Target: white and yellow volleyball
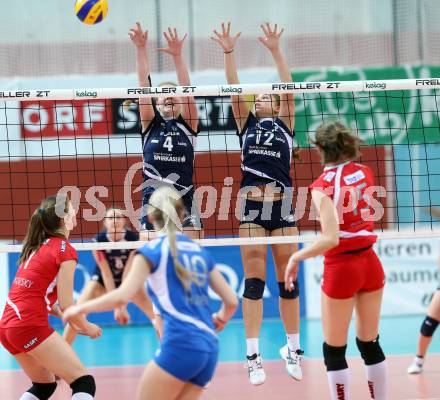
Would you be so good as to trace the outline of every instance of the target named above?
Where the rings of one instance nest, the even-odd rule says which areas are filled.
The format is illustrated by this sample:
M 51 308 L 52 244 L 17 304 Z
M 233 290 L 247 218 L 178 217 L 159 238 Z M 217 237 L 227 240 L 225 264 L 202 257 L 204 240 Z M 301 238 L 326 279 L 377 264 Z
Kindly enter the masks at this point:
M 107 0 L 77 0 L 75 3 L 75 13 L 82 22 L 86 24 L 91 25 L 99 23 L 104 20 L 108 13 L 108 5 Z

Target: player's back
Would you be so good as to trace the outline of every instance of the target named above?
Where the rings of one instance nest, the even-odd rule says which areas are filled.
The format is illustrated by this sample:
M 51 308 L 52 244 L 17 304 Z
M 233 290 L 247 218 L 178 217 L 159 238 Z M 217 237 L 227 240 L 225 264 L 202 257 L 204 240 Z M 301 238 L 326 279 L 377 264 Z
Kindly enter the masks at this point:
M 20 266 L 12 283 L 8 296 L 3 316 L 0 324 L 5 327 L 20 326 L 43 326 L 47 325 L 48 312 L 57 299 L 57 280 L 60 264 L 64 261 L 77 259 L 76 251 L 65 239 L 58 237 L 53 237 L 45 241 L 38 250 L 30 255 Z
M 164 321 L 164 333 L 162 342 L 174 346 L 197 349 L 204 351 L 212 351 L 217 348 L 217 339 L 212 320 L 211 311 L 208 304 L 208 287 L 210 273 L 214 267 L 214 261 L 207 251 L 186 236 L 178 234 L 176 238 L 177 257 L 181 264 L 191 275 L 191 284 L 186 291 L 176 271 L 173 258 L 170 251 L 170 244 L 168 238 L 164 236 L 150 242 L 138 251 L 152 264 L 152 273 L 148 280 L 149 293 L 156 306 L 159 310 Z
M 338 212 L 340 233 L 340 244 L 326 253 L 328 255 L 357 250 L 371 246 L 377 239 L 376 235 L 373 233 L 374 223 L 372 216 L 375 212 L 372 208 L 372 196 L 374 192 L 374 174 L 368 166 L 350 161 L 333 166 L 325 167 L 324 171 L 321 175 L 310 187 L 312 189 L 322 189 L 333 201 Z

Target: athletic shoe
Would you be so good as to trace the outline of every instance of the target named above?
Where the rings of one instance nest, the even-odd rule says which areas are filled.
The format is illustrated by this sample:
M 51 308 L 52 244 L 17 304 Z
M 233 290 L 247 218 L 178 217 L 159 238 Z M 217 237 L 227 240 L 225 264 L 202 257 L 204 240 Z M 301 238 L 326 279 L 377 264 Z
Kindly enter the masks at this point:
M 298 349 L 294 352 L 290 351 L 287 345 L 286 345 L 279 349 L 280 355 L 285 362 L 286 369 L 289 376 L 298 381 L 302 381 L 302 372 L 301 368 L 302 356 L 304 352 Z
M 262 360 L 260 355 L 254 354 L 253 356 L 247 357 L 247 366 L 249 378 L 251 384 L 256 386 L 260 385 L 264 383 L 266 379 L 266 375 L 262 366 Z
M 423 358 L 419 357 L 416 356 L 413 361 L 411 365 L 407 368 L 407 373 L 410 374 L 420 374 L 423 370 Z

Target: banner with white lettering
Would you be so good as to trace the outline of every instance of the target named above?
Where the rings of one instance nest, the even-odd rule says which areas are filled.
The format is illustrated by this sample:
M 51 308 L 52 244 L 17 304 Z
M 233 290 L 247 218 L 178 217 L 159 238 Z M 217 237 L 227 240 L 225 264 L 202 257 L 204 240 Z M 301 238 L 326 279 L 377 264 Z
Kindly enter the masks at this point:
M 208 250 L 213 257 L 216 263 L 216 267 L 222 272 L 229 284 L 241 300 L 244 289 L 244 276 L 239 246 L 210 247 Z M 264 318 L 279 318 L 279 306 L 278 285 L 275 275 L 275 268 L 269 247 L 267 262 L 267 275 L 266 286 L 263 298 L 264 300 Z M 78 251 L 78 264 L 75 273 L 74 287 L 75 293 L 74 295 L 77 299 L 85 286 L 90 280 L 94 273 L 96 264 L 90 251 Z M 11 285 L 17 270 L 18 253 L 4 254 L 10 261 L 4 265 L 9 264 L 7 286 Z M 112 312 L 90 314 L 90 320 L 103 325 L 115 325 Z M 145 323 L 148 321 L 144 314 L 136 307 L 130 303 L 129 308 L 132 323 Z M 220 298 L 209 288 L 208 297 L 209 305 L 212 310 L 217 310 L 220 306 Z M 50 317 L 51 324 L 55 327 L 61 327 L 61 321 L 53 317 Z M 234 318 L 242 319 L 241 305 L 234 316 Z M 303 283 L 302 266 L 298 278 L 301 286 Z M 301 314 L 303 315 L 305 310 L 301 306 Z M 6 293 L 7 287 L 3 296 L 6 298 Z M 3 307 L 4 301 L 0 306 Z
M 382 262 L 386 276 L 386 283 L 382 307 L 382 315 L 405 315 L 425 313 L 434 292 L 439 284 L 440 272 L 438 268 L 439 242 L 435 239 L 417 239 L 407 240 L 389 239 L 380 241 L 376 244 L 375 249 Z M 320 287 L 323 268 L 323 257 L 319 257 L 306 261 L 304 267 L 304 273 L 306 297 L 306 316 L 312 318 L 320 318 L 320 297 L 321 291 Z

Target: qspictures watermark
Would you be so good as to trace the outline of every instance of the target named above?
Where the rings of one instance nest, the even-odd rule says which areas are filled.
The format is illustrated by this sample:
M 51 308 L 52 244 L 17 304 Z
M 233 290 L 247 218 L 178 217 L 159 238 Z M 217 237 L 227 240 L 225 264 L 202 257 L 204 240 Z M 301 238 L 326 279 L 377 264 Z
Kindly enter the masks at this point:
M 239 220 L 245 218 L 247 222 L 251 222 L 258 218 L 263 221 L 271 221 L 273 209 L 275 202 L 281 201 L 281 215 L 294 223 L 302 219 L 308 211 L 308 221 L 316 221 L 320 219 L 315 207 L 307 207 L 310 201 L 310 191 L 309 187 L 287 188 L 282 189 L 274 183 L 265 186 L 270 195 L 264 195 L 259 188 L 252 186 L 243 187 L 234 195 L 233 190 L 234 178 L 229 176 L 224 178 L 221 186 L 205 185 L 186 187 L 178 184 L 180 176 L 176 171 L 163 178 L 153 166 L 140 162 L 134 164 L 128 169 L 123 182 L 123 204 L 120 205 L 122 213 L 128 218 L 134 227 L 139 226 L 139 218 L 147 213 L 147 204 L 135 210 L 134 204 L 138 203 L 146 190 L 150 193 L 163 186 L 173 186 L 181 199 L 190 194 L 193 198 L 191 210 L 187 210 L 193 215 L 199 215 L 201 220 L 215 216 L 218 221 L 228 221 L 232 216 Z M 368 186 L 364 183 L 360 185 L 348 185 L 337 188 L 337 197 L 334 187 L 318 188 L 325 195 L 339 199 L 335 205 L 335 209 L 340 223 L 344 222 L 344 216 L 350 213 L 355 215 L 360 214 L 362 220 L 369 222 L 376 222 L 382 219 L 384 212 L 384 208 L 378 198 L 386 198 L 387 192 L 383 186 Z M 75 209 L 79 209 L 80 201 L 86 202 L 91 208 L 83 208 L 81 217 L 87 222 L 98 222 L 104 219 L 108 208 L 112 206 L 108 187 L 101 185 L 88 187 L 84 194 L 77 186 L 64 186 L 58 191 L 58 195 L 68 193 Z M 248 213 L 243 216 L 243 204 L 246 199 L 253 199 L 264 196 L 264 205 L 260 211 L 248 207 Z M 142 184 L 133 189 L 135 176 L 141 170 L 145 179 Z M 363 209 L 358 207 L 362 199 L 364 205 Z M 181 221 L 174 221 L 178 227 Z

